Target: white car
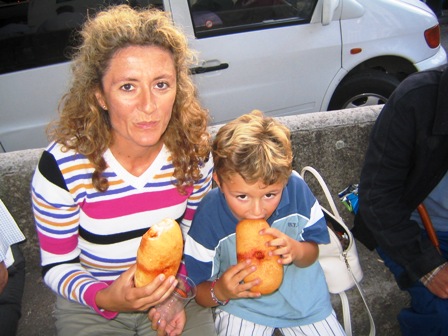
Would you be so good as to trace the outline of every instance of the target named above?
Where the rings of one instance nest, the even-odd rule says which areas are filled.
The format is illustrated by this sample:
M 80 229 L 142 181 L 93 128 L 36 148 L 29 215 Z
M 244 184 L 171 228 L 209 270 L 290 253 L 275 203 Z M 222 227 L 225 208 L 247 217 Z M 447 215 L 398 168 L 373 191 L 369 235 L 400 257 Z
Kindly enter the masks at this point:
M 445 50 L 440 45 L 440 30 L 438 20 L 430 9 L 421 0 L 140 0 L 118 1 L 142 6 L 155 5 L 171 13 L 173 21 L 187 33 L 192 48 L 198 51 L 200 62 L 191 70 L 203 104 L 210 111 L 214 124 L 226 122 L 256 108 L 274 117 L 372 104 L 383 104 L 400 81 L 411 73 L 444 65 L 447 61 Z M 0 3 L 0 152 L 47 146 L 45 128 L 49 121 L 57 117 L 58 102 L 67 88 L 70 78 L 70 64 L 65 56 L 65 49 L 69 42 L 71 28 L 79 26 L 88 11 L 90 15 L 105 4 L 100 0 L 39 0 L 9 2 Z

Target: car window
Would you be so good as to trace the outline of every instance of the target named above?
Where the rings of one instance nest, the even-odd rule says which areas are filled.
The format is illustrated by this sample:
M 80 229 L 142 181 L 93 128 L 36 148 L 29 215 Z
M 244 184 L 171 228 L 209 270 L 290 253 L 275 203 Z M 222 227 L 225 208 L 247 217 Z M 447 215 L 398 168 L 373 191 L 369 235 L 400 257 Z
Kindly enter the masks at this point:
M 198 38 L 268 28 L 301 23 L 309 23 L 316 4 L 318 0 L 188 0 L 196 37 Z
M 0 74 L 29 69 L 68 61 L 69 47 L 76 46 L 76 30 L 84 22 L 86 17 L 109 5 L 116 5 L 122 3 L 128 3 L 134 6 L 147 6 L 152 5 L 163 9 L 162 0 L 38 0 L 2 0 L 0 4 Z

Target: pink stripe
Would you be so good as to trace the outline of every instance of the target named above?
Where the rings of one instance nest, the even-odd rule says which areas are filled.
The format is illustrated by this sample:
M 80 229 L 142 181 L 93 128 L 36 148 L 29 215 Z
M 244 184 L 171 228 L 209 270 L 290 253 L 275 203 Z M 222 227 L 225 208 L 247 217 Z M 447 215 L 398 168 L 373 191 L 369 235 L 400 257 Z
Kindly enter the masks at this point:
M 194 208 L 194 210 L 190 208 L 187 208 L 185 213 L 184 218 L 187 220 L 193 220 L 194 215 L 196 210 Z
M 97 283 L 92 285 L 87 289 L 87 290 L 84 295 L 84 299 L 87 304 L 88 305 L 94 309 L 97 313 L 105 318 L 110 320 L 116 317 L 119 313 L 115 312 L 104 310 L 99 309 L 95 300 L 97 292 L 108 287 L 108 284 L 104 283 Z
M 185 202 L 191 193 L 192 188 L 186 188 L 187 194 L 185 195 L 180 195 L 175 187 L 168 190 L 145 193 L 123 197 L 116 199 L 90 203 L 86 202 L 82 206 L 83 211 L 91 218 L 98 219 L 103 219 L 114 218 L 147 211 L 169 207 L 181 203 Z
M 41 248 L 45 251 L 53 254 L 62 255 L 68 253 L 72 251 L 77 247 L 78 240 L 78 236 L 79 235 L 75 234 L 68 238 L 53 238 L 45 235 L 41 232 L 38 232 L 38 236 Z

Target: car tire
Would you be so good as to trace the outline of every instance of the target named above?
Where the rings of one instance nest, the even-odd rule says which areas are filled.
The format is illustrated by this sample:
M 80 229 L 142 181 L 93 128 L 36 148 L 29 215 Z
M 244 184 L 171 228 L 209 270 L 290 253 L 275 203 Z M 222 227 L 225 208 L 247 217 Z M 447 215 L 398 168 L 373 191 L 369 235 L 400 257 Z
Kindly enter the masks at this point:
M 372 105 L 384 104 L 400 82 L 396 77 L 378 70 L 371 70 L 357 73 L 346 78 L 341 82 L 335 91 L 329 105 L 328 110 L 334 110 Z

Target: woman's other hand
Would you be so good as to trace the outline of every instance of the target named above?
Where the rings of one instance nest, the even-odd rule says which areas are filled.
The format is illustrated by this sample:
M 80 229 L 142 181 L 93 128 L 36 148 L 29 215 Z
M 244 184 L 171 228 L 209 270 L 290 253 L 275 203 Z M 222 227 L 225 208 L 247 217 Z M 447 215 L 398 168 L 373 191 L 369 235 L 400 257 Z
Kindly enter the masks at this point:
M 143 287 L 137 288 L 134 284 L 134 275 L 136 268 L 135 264 L 119 276 L 111 285 L 104 289 L 99 291 L 96 296 L 96 303 L 98 307 L 109 311 L 120 312 L 146 311 L 151 307 L 165 300 L 173 291 L 177 283 L 174 276 L 166 278 L 164 274 L 160 274 L 149 284 Z
M 157 331 L 157 336 L 166 336 L 164 335 L 172 336 L 176 336 L 181 335 L 184 327 L 186 323 L 186 316 L 184 308 L 178 313 L 174 317 L 171 321 L 160 320 L 160 315 L 154 307 L 148 312 L 148 318 L 152 323 L 152 329 Z

